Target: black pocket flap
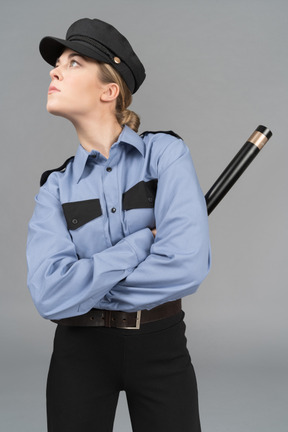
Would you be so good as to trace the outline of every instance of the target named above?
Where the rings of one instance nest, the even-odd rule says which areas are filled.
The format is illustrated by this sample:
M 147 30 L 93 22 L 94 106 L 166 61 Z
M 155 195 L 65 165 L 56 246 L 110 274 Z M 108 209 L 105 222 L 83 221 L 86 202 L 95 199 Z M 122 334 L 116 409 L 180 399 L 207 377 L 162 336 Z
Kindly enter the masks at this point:
M 157 179 L 154 179 L 147 182 L 143 181 L 139 182 L 123 194 L 122 201 L 122 206 L 123 210 L 128 210 L 140 208 L 153 208 L 155 200 L 157 188 Z
M 92 199 L 90 200 L 80 201 L 74 202 L 70 202 L 62 204 L 63 211 L 66 219 L 68 230 L 74 230 L 80 227 L 94 219 L 102 215 L 102 212 L 99 199 Z

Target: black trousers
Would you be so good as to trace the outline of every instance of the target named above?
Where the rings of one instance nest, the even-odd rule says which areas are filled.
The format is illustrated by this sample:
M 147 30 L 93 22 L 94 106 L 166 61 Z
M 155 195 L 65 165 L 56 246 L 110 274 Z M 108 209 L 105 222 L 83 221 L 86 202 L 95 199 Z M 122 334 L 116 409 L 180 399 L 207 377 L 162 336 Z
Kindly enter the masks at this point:
M 182 312 L 172 317 L 143 325 L 140 330 L 127 330 L 110 328 L 57 326 L 53 352 L 47 382 L 47 408 L 48 432 L 112 432 L 119 391 L 124 390 L 126 394 L 133 432 L 200 432 L 197 387 L 194 370 L 186 347 L 185 326 L 183 319 L 184 313 Z

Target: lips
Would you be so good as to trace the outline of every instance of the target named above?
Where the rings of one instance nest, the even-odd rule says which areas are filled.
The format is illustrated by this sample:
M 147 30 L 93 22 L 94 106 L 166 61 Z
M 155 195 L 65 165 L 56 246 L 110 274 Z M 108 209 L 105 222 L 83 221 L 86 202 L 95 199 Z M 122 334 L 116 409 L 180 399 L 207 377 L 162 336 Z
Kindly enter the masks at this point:
M 56 92 L 60 92 L 61 91 L 54 86 L 50 86 L 48 90 L 48 94 L 51 94 Z

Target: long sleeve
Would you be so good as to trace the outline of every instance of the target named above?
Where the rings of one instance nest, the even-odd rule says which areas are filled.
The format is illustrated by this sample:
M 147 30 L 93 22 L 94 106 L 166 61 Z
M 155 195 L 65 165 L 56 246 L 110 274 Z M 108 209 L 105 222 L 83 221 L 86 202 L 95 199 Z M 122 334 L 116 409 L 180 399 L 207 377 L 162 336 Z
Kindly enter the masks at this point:
M 150 229 L 144 229 L 128 236 L 112 246 L 88 258 L 78 259 L 75 246 L 68 230 L 59 199 L 44 186 L 40 190 L 36 200 L 35 210 L 29 225 L 27 248 L 28 274 L 28 286 L 37 309 L 44 318 L 56 319 L 79 315 L 88 311 L 101 299 L 121 280 L 129 275 L 139 263 L 147 257 L 154 239 Z
M 148 257 L 142 262 L 107 294 L 95 307 L 128 311 L 134 311 L 142 309 L 150 309 L 165 302 L 174 300 L 195 292 L 200 284 L 206 276 L 210 267 L 210 247 L 208 229 L 208 221 L 205 200 L 200 188 L 188 149 L 182 141 L 177 140 L 166 148 L 158 164 L 158 179 L 157 194 L 155 204 L 155 214 L 157 234 Z

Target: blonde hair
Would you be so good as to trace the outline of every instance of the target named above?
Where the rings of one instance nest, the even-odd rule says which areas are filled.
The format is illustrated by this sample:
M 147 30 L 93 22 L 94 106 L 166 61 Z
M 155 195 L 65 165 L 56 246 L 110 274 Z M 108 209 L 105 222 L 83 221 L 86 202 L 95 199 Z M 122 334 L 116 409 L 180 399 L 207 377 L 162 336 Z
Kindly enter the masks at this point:
M 127 109 L 132 101 L 132 95 L 125 82 L 114 68 L 108 64 L 104 63 L 98 62 L 100 69 L 99 75 L 99 79 L 104 83 L 116 83 L 119 87 L 119 94 L 116 101 L 115 113 L 118 123 L 122 126 L 127 125 L 137 133 L 140 125 L 140 117 L 133 111 Z

